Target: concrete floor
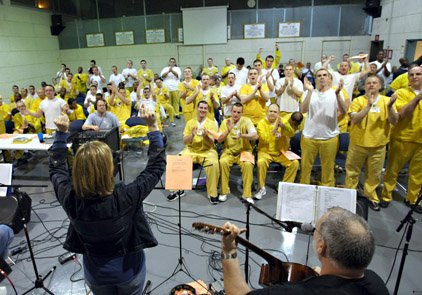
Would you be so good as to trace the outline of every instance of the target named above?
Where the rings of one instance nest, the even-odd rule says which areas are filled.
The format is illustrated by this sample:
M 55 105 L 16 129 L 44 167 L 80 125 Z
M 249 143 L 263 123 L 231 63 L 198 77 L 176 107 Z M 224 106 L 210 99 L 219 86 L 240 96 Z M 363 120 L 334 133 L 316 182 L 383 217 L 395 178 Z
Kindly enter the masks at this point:
M 57 267 L 45 282 L 45 286 L 55 294 L 87 294 L 80 265 L 81 257 L 61 265 L 58 261 L 58 256 L 66 252 L 62 247 L 69 221 L 55 198 L 50 182 L 44 178 L 48 177 L 46 154 L 39 152 L 28 164 L 15 170 L 14 184 L 48 184 L 47 188 L 31 188 L 25 189 L 32 199 L 32 215 L 28 228 L 39 272 L 42 276 L 54 267 Z M 199 279 L 220 289 L 222 277 L 221 264 L 219 260 L 220 246 L 220 237 L 192 231 L 192 222 L 202 221 L 221 226 L 227 221 L 231 221 L 243 227 L 246 219 L 246 208 L 235 196 L 242 196 L 240 169 L 233 169 L 231 177 L 231 195 L 226 202 L 213 206 L 208 201 L 205 190 L 190 191 L 181 199 L 183 272 L 178 272 L 150 294 L 168 294 L 170 289 L 180 283 L 184 283 Z M 156 248 L 146 249 L 147 265 L 147 279 L 151 281 L 151 289 L 155 288 L 179 269 L 178 202 L 168 202 L 166 198 L 168 191 L 156 189 L 146 200 L 144 207 L 159 244 Z M 402 251 L 396 252 L 404 231 L 397 233 L 396 228 L 409 209 L 403 205 L 403 191 L 398 191 L 390 207 L 379 212 L 369 211 L 368 221 L 376 237 L 376 253 L 369 267 L 380 275 L 386 281 L 394 264 L 394 268 L 387 285 L 391 293 L 394 289 Z M 264 216 L 252 210 L 250 214 L 251 231 L 250 240 L 280 259 L 315 266 L 319 263 L 313 252 L 311 243 L 308 256 L 309 236 L 298 232 L 289 233 L 282 230 Z M 419 276 L 422 269 L 422 224 L 418 220 L 414 226 L 412 238 L 400 286 L 399 294 L 422 294 L 422 281 Z M 27 250 L 22 253 L 12 257 L 17 262 L 10 277 L 20 295 L 32 287 L 35 276 Z M 125 181 L 130 182 L 145 166 L 146 154 L 141 151 L 129 151 L 124 154 L 124 167 Z M 270 215 L 275 216 L 277 197 L 276 189 L 281 174 L 269 174 L 267 181 L 267 195 L 255 204 Z M 168 154 L 175 154 L 183 148 L 181 141 L 182 127 L 181 121 L 177 121 L 178 126 L 174 128 L 168 127 Z M 251 252 L 249 263 L 249 281 L 252 288 L 259 288 L 258 279 L 262 259 Z M 12 250 L 25 244 L 24 234 L 22 230 L 15 238 L 12 244 Z M 6 287 L 9 295 L 14 293 L 8 281 L 4 280 L 0 285 Z M 240 260 L 244 263 L 244 251 L 241 249 Z M 341 183 L 344 176 L 340 174 L 337 182 Z M 42 290 L 36 290 L 33 294 L 43 294 Z M 416 213 L 414 218 L 421 218 Z M 405 181 L 406 175 L 400 180 Z

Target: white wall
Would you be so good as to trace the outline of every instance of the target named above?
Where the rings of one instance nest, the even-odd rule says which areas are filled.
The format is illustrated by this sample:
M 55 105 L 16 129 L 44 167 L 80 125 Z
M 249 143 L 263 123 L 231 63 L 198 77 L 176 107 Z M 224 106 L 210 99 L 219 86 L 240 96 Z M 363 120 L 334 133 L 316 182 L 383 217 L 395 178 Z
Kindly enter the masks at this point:
M 85 71 L 89 66 L 89 60 L 95 59 L 104 72 L 107 80 L 111 71 L 111 65 L 117 65 L 120 72 L 126 65 L 126 61 L 131 58 L 134 62 L 134 67 L 138 69 L 140 59 L 146 59 L 152 69 L 159 73 L 170 57 L 176 57 L 179 67 L 191 66 L 196 73 L 200 64 L 206 64 L 207 57 L 212 57 L 216 65 L 221 68 L 224 64 L 225 57 L 230 57 L 234 63 L 239 56 L 245 57 L 246 65 L 251 65 L 260 47 L 264 48 L 263 58 L 269 54 L 274 55 L 274 46 L 275 42 L 279 43 L 282 54 L 282 63 L 286 63 L 291 58 L 305 62 L 309 62 L 313 64 L 319 60 L 322 53 L 334 54 L 340 57 L 343 53 L 356 54 L 360 51 L 370 51 L 370 36 L 351 36 L 347 37 L 326 37 L 304 38 L 272 39 L 246 40 L 229 40 L 227 44 L 220 45 L 186 46 L 179 44 L 161 44 L 122 46 L 117 46 L 98 48 L 60 50 L 60 60 L 73 70 L 82 65 Z
M 399 65 L 398 59 L 404 56 L 406 43 L 406 40 L 411 39 L 422 39 L 422 0 L 381 0 L 382 10 L 382 14 L 380 18 L 374 19 L 372 33 L 372 41 L 375 35 L 380 35 L 380 40 L 384 40 L 384 49 L 388 48 L 393 50 L 392 65 Z
M 39 10 L 9 6 L 5 4 L 0 4 L 0 95 L 8 102 L 11 91 L 12 85 L 16 84 L 20 87 L 28 87 L 28 85 L 33 84 L 38 88 L 41 81 L 51 82 L 51 78 L 58 69 L 59 62 L 59 51 L 58 38 L 50 35 L 50 23 L 51 25 L 50 13 Z

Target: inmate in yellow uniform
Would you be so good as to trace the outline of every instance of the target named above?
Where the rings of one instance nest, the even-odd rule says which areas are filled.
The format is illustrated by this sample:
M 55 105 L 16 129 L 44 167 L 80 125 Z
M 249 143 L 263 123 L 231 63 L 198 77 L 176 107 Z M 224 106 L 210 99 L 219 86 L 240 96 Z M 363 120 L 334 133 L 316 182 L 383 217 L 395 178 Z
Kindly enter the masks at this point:
M 161 104 L 169 118 L 170 122 L 170 123 L 174 123 L 174 109 L 172 105 L 171 104 L 169 91 L 167 87 L 163 86 L 162 87 L 162 88 L 155 87 L 154 92 L 155 92 L 158 104 Z
M 251 119 L 254 125 L 258 124 L 259 121 L 265 117 L 265 113 L 266 101 L 262 96 L 261 92 L 270 92 L 266 84 L 261 85 L 261 89 L 256 92 L 256 97 L 251 100 L 245 103 L 244 106 L 243 116 L 247 117 Z M 240 90 L 240 95 L 249 95 L 253 93 L 255 86 L 248 84 L 244 84 Z
M 241 161 L 240 156 L 241 152 L 247 152 L 252 153 L 253 148 L 250 141 L 243 138 L 236 139 L 233 137 L 236 133 L 243 134 L 257 132 L 252 122 L 249 118 L 241 117 L 224 141 L 224 148 L 220 158 L 221 194 L 226 195 L 230 193 L 229 183 L 229 179 L 231 166 L 235 163 L 241 167 L 243 186 L 243 197 L 248 198 L 252 197 L 252 193 L 251 189 L 253 180 L 253 163 L 246 161 Z M 220 126 L 220 133 L 228 132 L 227 123 L 227 119 L 225 119 Z
M 219 173 L 219 167 L 218 156 L 214 146 L 208 146 L 205 141 L 202 135 L 198 135 L 198 133 L 194 136 L 191 144 L 187 144 L 181 153 L 183 155 L 188 155 L 192 156 L 193 163 L 198 163 L 204 166 L 205 171 L 207 176 L 207 192 L 209 196 L 213 197 L 217 197 L 217 189 Z M 217 126 L 214 120 L 206 118 L 205 119 L 200 127 L 197 119 L 192 119 L 186 123 L 186 125 L 183 134 L 184 137 L 192 134 L 192 129 L 196 127 L 196 128 L 201 129 L 205 128 L 212 131 L 217 132 Z
M 265 181 L 268 168 L 271 162 L 275 162 L 279 163 L 286 168 L 282 182 L 294 182 L 299 165 L 298 160 L 288 160 L 281 152 L 289 150 L 289 141 L 292 136 L 294 136 L 296 130 L 291 125 L 287 119 L 283 119 L 284 128 L 278 127 L 277 131 L 280 135 L 278 138 L 273 132 L 276 122 L 270 123 L 267 118 L 263 118 L 258 124 L 257 128 L 259 137 L 258 150 L 258 159 L 257 163 L 258 169 L 258 184 L 259 188 L 265 187 Z
M 386 172 L 384 179 L 384 187 L 382 193 L 382 198 L 384 202 L 392 202 L 392 193 L 396 185 L 398 173 L 403 168 L 404 164 L 409 162 L 409 171 L 407 191 L 407 200 L 411 204 L 415 204 L 422 185 L 422 104 L 420 100 L 412 114 L 399 120 L 392 130 Z M 397 99 L 394 106 L 397 112 L 417 96 L 411 87 L 396 90 Z
M 365 172 L 364 195 L 372 202 L 379 203 L 379 199 L 376 190 L 381 180 L 381 174 L 384 163 L 386 151 L 386 145 L 389 141 L 391 126 L 388 120 L 388 104 L 390 99 L 380 94 L 372 106 L 368 106 L 368 100 L 366 96 L 361 96 L 353 100 L 349 110 L 349 114 L 359 112 L 369 107 L 369 111 L 360 123 L 351 125 L 349 134 L 350 142 L 347 155 L 345 187 L 355 189 L 359 182 L 359 177 L 363 166 L 365 166 Z
M 213 98 L 216 102 L 220 103 L 219 98 L 217 92 L 215 88 L 209 87 L 209 89 L 204 93 L 201 88 L 199 93 L 195 99 L 193 103 L 195 108 L 193 115 L 194 118 L 197 117 L 197 112 L 196 108 L 199 102 L 203 100 L 207 102 L 208 105 L 208 109 L 207 118 L 212 119 L 210 120 L 215 120 L 215 116 L 214 107 L 213 103 L 211 99 L 211 95 L 213 95 Z
M 180 102 L 181 102 L 183 114 L 186 122 L 193 118 L 193 113 L 196 106 L 195 107 L 192 103 L 190 104 L 186 104 L 186 97 L 188 97 L 193 94 L 198 85 L 199 87 L 200 83 L 199 80 L 193 79 L 188 83 L 189 89 L 187 89 L 184 83 L 186 82 L 181 82 L 178 87 L 179 95 L 180 97 L 186 90 L 186 95 L 183 99 L 181 96 Z

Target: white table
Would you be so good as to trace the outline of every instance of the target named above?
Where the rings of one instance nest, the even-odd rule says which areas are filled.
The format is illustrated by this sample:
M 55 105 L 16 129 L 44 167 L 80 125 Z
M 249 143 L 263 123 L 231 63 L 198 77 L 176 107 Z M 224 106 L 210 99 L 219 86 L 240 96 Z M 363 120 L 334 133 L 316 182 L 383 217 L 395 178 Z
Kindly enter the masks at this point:
M 0 150 L 20 150 L 43 151 L 47 151 L 51 147 L 52 143 L 49 144 L 45 143 L 40 143 L 39 139 L 37 134 L 0 134 Z M 19 137 L 24 137 L 32 140 L 23 144 L 19 144 L 13 143 L 13 140 Z M 44 134 L 44 138 L 52 137 L 52 135 L 48 135 Z

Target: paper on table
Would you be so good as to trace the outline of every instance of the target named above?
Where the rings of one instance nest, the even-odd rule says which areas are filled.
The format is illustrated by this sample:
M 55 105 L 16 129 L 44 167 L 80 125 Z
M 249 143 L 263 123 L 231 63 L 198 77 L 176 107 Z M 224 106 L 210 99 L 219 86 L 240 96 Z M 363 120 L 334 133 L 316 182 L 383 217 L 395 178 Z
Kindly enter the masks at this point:
M 276 218 L 280 220 L 285 220 L 301 222 L 306 223 L 313 223 L 315 215 L 315 205 L 316 191 L 315 186 L 291 183 L 280 182 L 279 185 Z
M 340 207 L 348 210 L 356 214 L 356 190 L 352 189 L 339 188 L 320 186 L 318 188 L 319 192 L 318 194 L 319 202 L 316 219 L 317 220 L 326 212 L 327 212 L 329 208 L 336 207 Z
M 250 152 L 246 151 L 242 151 L 240 155 L 240 161 L 243 162 L 249 162 L 253 164 L 255 164 L 255 160 L 254 155 Z
M 282 154 L 289 160 L 300 160 L 301 158 L 301 157 L 294 153 L 295 152 L 289 151 L 282 151 Z
M 7 185 L 11 185 L 12 180 L 13 166 L 12 164 L 0 164 L 0 171 L 1 169 L 0 178 L 0 183 L 3 184 Z M 1 187 L 0 190 L 0 197 L 4 197 L 7 196 L 8 187 Z
M 169 190 L 192 190 L 192 169 L 193 161 L 191 156 L 167 155 L 166 177 L 166 181 L 165 188 Z

